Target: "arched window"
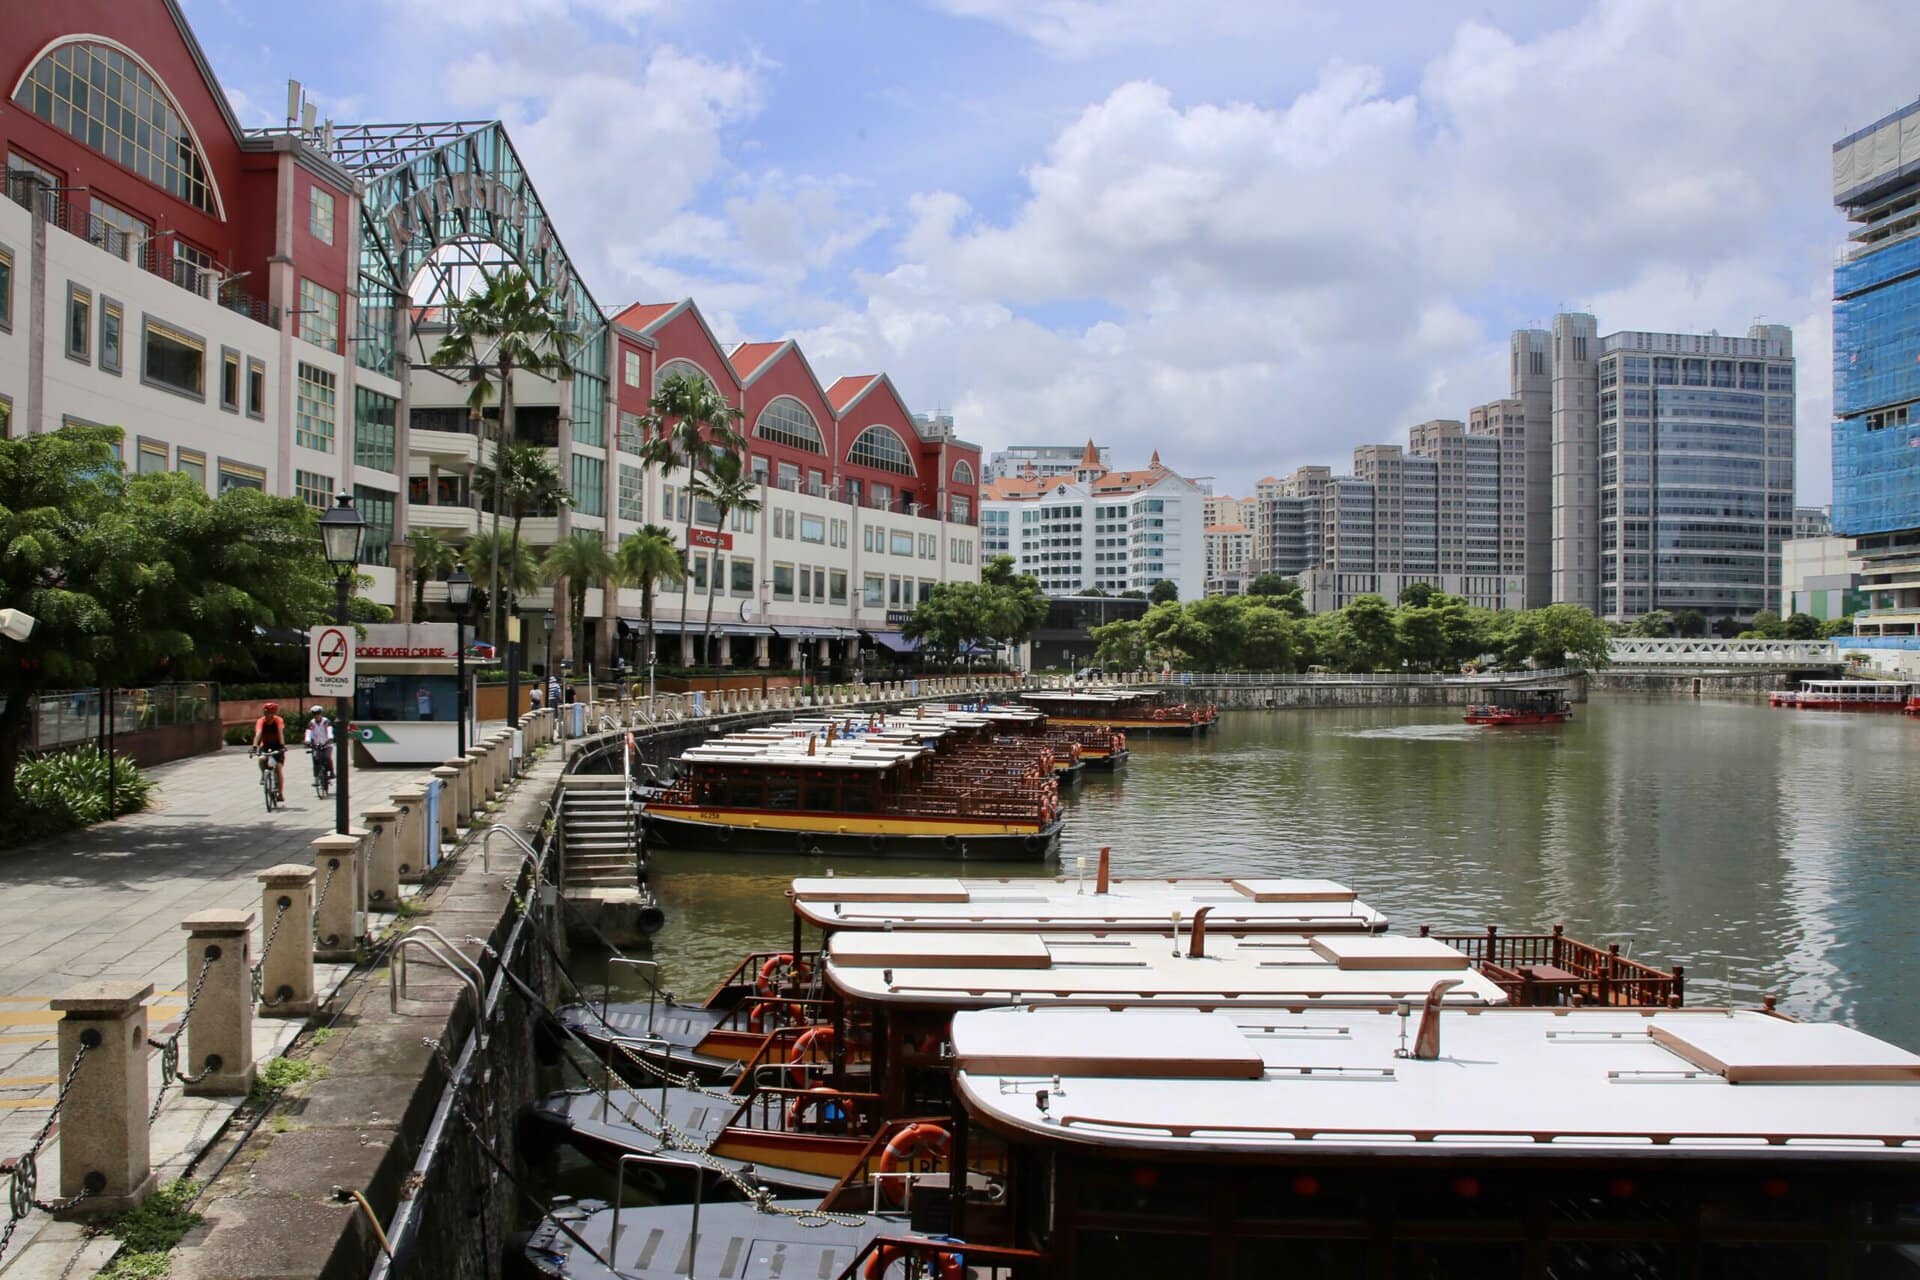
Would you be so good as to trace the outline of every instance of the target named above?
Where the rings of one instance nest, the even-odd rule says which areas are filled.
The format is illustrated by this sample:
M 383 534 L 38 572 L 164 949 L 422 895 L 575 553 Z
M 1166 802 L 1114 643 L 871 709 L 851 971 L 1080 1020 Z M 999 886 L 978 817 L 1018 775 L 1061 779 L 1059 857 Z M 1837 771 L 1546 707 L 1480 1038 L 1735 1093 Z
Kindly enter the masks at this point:
M 850 463 L 867 466 L 911 476 L 916 474 L 911 455 L 899 435 L 887 427 L 877 424 L 864 429 L 849 448 L 848 459 Z
M 167 89 L 137 58 L 108 43 L 79 39 L 64 42 L 47 52 L 21 81 L 13 97 L 16 104 L 196 208 L 222 217 L 219 201 L 198 143 Z
M 974 483 L 974 471 L 966 460 L 962 459 L 957 461 L 952 469 L 952 479 L 955 484 L 970 485 Z
M 668 378 L 678 375 L 695 377 L 705 382 L 717 392 L 718 388 L 714 386 L 713 379 L 699 366 L 690 360 L 678 358 L 667 361 L 656 370 L 655 389 L 656 395 Z
M 761 413 L 753 431 L 758 437 L 794 448 L 818 454 L 825 453 L 823 438 L 813 417 L 799 400 L 784 395 L 771 401 Z

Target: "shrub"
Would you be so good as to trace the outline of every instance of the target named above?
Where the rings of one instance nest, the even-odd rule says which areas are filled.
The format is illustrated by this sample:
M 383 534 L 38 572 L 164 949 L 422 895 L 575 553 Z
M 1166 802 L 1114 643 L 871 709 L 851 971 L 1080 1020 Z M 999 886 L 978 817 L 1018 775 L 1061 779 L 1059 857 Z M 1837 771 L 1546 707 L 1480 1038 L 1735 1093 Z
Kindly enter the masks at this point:
M 39 839 L 96 823 L 107 817 L 108 759 L 93 746 L 22 760 L 16 775 L 18 803 L 14 811 L 0 816 L 0 846 Z M 148 805 L 153 784 L 130 758 L 115 756 L 112 761 L 114 816 L 141 811 Z

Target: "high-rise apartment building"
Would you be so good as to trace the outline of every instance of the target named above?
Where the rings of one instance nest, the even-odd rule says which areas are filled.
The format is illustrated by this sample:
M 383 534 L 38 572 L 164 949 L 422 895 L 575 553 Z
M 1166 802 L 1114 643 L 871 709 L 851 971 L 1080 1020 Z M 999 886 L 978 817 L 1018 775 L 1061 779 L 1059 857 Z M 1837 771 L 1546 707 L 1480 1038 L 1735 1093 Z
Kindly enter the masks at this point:
M 1793 533 L 1795 377 L 1791 330 L 1781 325 L 1754 325 L 1745 337 L 1627 331 L 1600 338 L 1591 315 L 1555 316 L 1551 345 L 1553 496 L 1552 599 L 1584 605 L 1609 620 L 1628 621 L 1652 610 L 1697 611 L 1711 618 L 1748 618 L 1779 598 L 1781 543 Z
M 1014 445 L 990 454 L 983 470 L 983 482 L 1028 475 L 1041 477 L 1070 476 L 1080 467 L 1084 452 L 1083 445 Z M 1109 447 L 1097 447 L 1096 456 L 1101 465 L 1111 468 L 1111 451 Z
M 1920 103 L 1914 103 L 1833 144 L 1834 202 L 1853 224 L 1844 260 L 1834 270 L 1833 530 L 1852 539 L 1869 607 L 1856 621 L 1861 635 L 1899 637 L 1883 646 L 1920 645 L 1920 313 Z

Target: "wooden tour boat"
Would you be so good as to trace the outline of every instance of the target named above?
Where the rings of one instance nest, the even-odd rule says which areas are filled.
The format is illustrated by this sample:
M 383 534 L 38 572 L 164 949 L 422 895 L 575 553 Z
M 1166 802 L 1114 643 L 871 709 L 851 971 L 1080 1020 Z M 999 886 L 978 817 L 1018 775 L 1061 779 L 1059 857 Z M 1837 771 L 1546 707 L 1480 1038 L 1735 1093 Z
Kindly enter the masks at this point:
M 1105 689 L 1097 691 L 1028 690 L 1019 693 L 1020 700 L 1046 713 L 1052 725 L 1081 727 L 1098 726 L 1131 734 L 1197 736 L 1208 731 L 1218 719 L 1218 708 L 1212 704 L 1179 702 L 1156 690 Z
M 766 853 L 830 853 L 984 860 L 1040 860 L 1052 850 L 1063 823 L 1051 749 L 1042 739 L 995 736 L 988 721 L 926 720 L 910 727 L 884 724 L 876 719 L 850 718 L 725 735 L 690 749 L 677 758 L 675 779 L 641 807 L 648 841 L 677 848 Z
M 1902 682 L 1842 679 L 1838 680 L 1803 680 L 1798 690 L 1772 692 L 1769 696 L 1770 706 L 1809 710 L 1870 711 L 1896 711 L 1909 708 L 1911 686 Z
M 1494 1274 L 1530 1280 L 1569 1276 L 1913 1277 L 1920 1245 L 1920 1057 L 1847 1028 L 1737 1010 L 1532 1009 L 1449 1005 L 1444 981 L 1420 1001 L 1378 1009 L 1206 1010 L 1016 1007 L 955 1013 L 944 1055 L 952 1104 L 948 1114 L 908 1116 L 882 1127 L 821 1199 L 704 1206 L 692 1257 L 689 1205 L 606 1209 L 565 1204 L 540 1225 L 520 1255 L 533 1274 L 567 1280 L 641 1280 L 680 1275 L 817 1275 L 836 1280 L 903 1274 L 1029 1280 L 1162 1275 L 1349 1277 Z
M 1054 747 L 1057 761 L 1064 756 L 1077 760 L 1090 772 L 1111 772 L 1124 765 L 1129 757 L 1125 733 L 1102 725 L 1058 723 L 1034 707 L 1014 704 L 948 702 L 927 704 L 934 709 L 988 717 L 1002 732 L 1040 734 Z
M 1523 688 L 1495 688 L 1486 689 L 1486 701 L 1469 705 L 1464 717 L 1464 723 L 1491 726 L 1518 726 L 1562 723 L 1573 718 L 1573 711 L 1564 688 L 1527 687 Z

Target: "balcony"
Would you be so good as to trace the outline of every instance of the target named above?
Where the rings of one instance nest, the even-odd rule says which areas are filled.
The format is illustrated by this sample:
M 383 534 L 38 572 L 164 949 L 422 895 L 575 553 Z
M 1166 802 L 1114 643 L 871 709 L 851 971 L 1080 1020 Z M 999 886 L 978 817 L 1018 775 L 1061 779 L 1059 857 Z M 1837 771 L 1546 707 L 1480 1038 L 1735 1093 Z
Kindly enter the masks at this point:
M 479 513 L 469 507 L 420 505 L 409 505 L 408 510 L 408 523 L 413 529 L 441 531 L 453 534 L 457 538 L 472 537 L 479 529 Z

